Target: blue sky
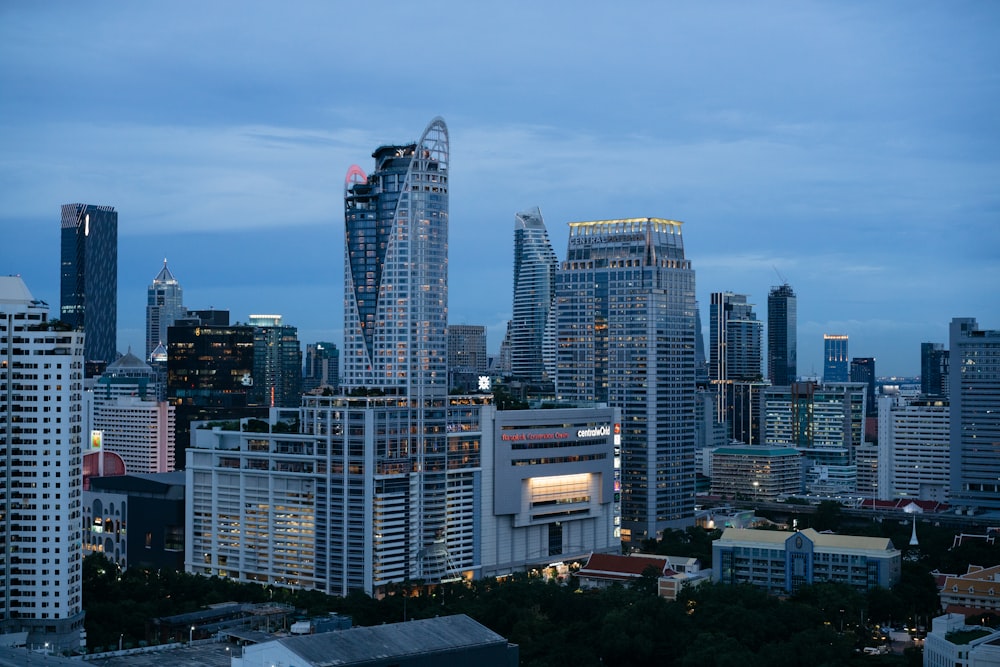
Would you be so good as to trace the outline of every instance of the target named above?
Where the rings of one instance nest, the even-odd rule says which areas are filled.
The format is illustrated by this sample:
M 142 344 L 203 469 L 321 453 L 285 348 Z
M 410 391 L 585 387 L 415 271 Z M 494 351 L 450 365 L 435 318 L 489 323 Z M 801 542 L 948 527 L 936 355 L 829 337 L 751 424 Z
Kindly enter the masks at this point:
M 920 341 L 947 342 L 947 324 L 953 316 L 974 316 L 986 328 L 1000 328 L 1000 4 L 989 2 L 631 2 L 391 2 L 2 3 L 0 15 L 0 274 L 21 273 L 32 292 L 58 309 L 59 205 L 76 201 L 115 206 L 119 213 L 119 348 L 144 346 L 145 290 L 166 256 L 191 308 L 229 308 L 235 321 L 254 313 L 281 313 L 306 342 L 343 339 L 343 178 L 352 163 L 371 171 L 371 152 L 379 144 L 414 141 L 434 115 L 446 118 L 451 137 L 450 322 L 488 326 L 490 350 L 497 350 L 511 307 L 514 212 L 539 205 L 559 257 L 565 257 L 567 221 L 650 216 L 681 219 L 705 320 L 711 291 L 746 292 L 765 320 L 767 290 L 783 275 L 799 295 L 799 373 L 822 372 L 822 333 L 847 333 L 852 356 L 876 356 L 879 375 L 918 373 Z

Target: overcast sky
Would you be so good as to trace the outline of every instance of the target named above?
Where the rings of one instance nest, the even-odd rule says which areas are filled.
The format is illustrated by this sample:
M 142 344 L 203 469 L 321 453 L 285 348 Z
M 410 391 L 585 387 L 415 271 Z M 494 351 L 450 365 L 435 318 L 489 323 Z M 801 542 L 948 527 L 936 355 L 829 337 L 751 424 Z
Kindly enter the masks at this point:
M 114 206 L 119 214 L 119 348 L 143 349 L 146 289 L 166 257 L 190 308 L 229 308 L 235 321 L 254 313 L 278 313 L 299 329 L 299 340 L 343 342 L 343 180 L 351 163 L 372 171 L 371 153 L 379 144 L 415 141 L 434 115 L 446 119 L 451 137 L 450 322 L 488 326 L 490 351 L 498 349 L 511 308 L 514 213 L 539 205 L 558 256 L 565 257 L 568 221 L 648 216 L 681 220 L 705 322 L 711 291 L 746 292 L 764 321 L 768 288 L 787 279 L 798 295 L 799 373 L 822 372 L 822 333 L 848 333 L 851 356 L 875 356 L 878 375 L 918 374 L 920 341 L 946 342 L 951 317 L 973 316 L 986 328 L 1000 328 L 1000 2 L 898 2 L 296 2 L 0 3 L 0 274 L 21 274 L 33 293 L 59 311 L 59 205 L 74 202 Z

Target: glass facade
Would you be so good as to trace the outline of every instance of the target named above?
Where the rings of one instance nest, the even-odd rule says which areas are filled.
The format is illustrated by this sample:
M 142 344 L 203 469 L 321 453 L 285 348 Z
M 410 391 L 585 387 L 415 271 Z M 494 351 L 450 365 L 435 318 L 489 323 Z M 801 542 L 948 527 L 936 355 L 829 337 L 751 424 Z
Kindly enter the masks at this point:
M 797 380 L 797 298 L 791 287 L 787 283 L 780 286 L 771 287 L 768 298 L 768 378 L 773 386 L 788 386 Z
M 62 205 L 61 215 L 60 319 L 74 328 L 85 332 L 85 361 L 113 362 L 117 356 L 117 213 L 113 207 L 77 203 Z
M 538 207 L 515 214 L 513 311 L 510 327 L 511 374 L 517 378 L 535 382 L 553 379 L 555 374 L 555 325 L 554 318 L 555 278 L 558 262 Z
M 165 259 L 162 269 L 153 280 L 147 290 L 146 325 L 146 346 L 144 360 L 148 361 L 153 351 L 161 344 L 166 345 L 168 329 L 178 320 L 187 317 L 187 311 L 183 304 L 183 291 L 180 285 L 168 268 Z
M 653 537 L 665 528 L 687 525 L 693 518 L 695 486 L 694 448 L 695 348 L 695 274 L 684 254 L 680 222 L 651 218 L 570 223 L 567 257 L 556 276 L 557 394 L 562 399 L 605 402 L 622 410 L 622 541 Z
M 849 381 L 848 335 L 824 334 L 824 369 L 823 382 L 845 382 Z

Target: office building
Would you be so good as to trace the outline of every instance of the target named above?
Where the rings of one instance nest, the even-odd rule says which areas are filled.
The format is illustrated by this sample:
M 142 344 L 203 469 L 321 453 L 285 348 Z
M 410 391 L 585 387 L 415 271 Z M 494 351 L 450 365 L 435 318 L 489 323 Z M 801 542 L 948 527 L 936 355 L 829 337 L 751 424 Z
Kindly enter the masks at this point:
M 334 393 L 338 391 L 340 384 L 340 363 L 339 350 L 334 343 L 326 342 L 319 342 L 306 345 L 305 364 L 305 370 L 303 380 L 303 393 L 313 393 L 324 390 Z
M 865 405 L 866 385 L 858 383 L 835 383 L 819 385 L 812 383 L 794 383 L 790 386 L 766 388 L 764 392 L 764 443 L 771 447 L 794 447 L 802 453 L 806 463 L 805 487 L 808 492 L 827 494 L 852 494 L 856 493 L 857 477 L 856 461 L 858 449 L 864 441 Z
M 949 369 L 949 352 L 939 343 L 921 342 L 921 392 L 930 396 L 947 396 L 949 389 L 948 373 Z
M 836 334 L 824 334 L 824 372 L 823 383 L 842 382 L 849 382 L 848 336 Z
M 767 377 L 771 384 L 777 386 L 785 386 L 797 381 L 797 298 L 792 288 L 787 283 L 771 288 L 768 297 L 768 319 L 767 328 L 768 352 Z
M 695 344 L 695 273 L 685 257 L 680 222 L 652 217 L 570 223 L 567 257 L 557 274 L 557 358 L 556 391 L 559 399 L 602 402 L 622 410 L 623 472 L 622 541 L 654 538 L 664 529 L 693 524 L 695 480 L 694 456 Z
M 261 417 L 267 415 L 267 408 L 255 402 L 254 327 L 246 325 L 217 326 L 199 325 L 174 326 L 169 328 L 169 342 L 167 366 L 167 399 L 175 408 L 175 465 L 179 470 L 185 466 L 185 451 L 189 446 L 192 421 L 231 420 L 246 417 Z
M 109 363 L 117 358 L 117 213 L 113 207 L 77 203 L 62 205 L 61 213 L 60 319 L 71 327 L 85 332 L 85 361 Z
M 850 363 L 849 376 L 849 381 L 853 383 L 863 383 L 867 386 L 866 395 L 866 416 L 873 418 L 877 416 L 876 403 L 876 387 L 875 358 L 853 358 Z
M 0 276 L 0 457 L 3 482 L 0 539 L 0 634 L 27 632 L 27 644 L 41 646 L 47 643 L 55 652 L 76 651 L 84 646 L 84 613 L 82 603 L 81 503 L 83 434 L 84 335 L 49 319 L 49 305 L 34 298 L 20 276 Z
M 1000 330 L 981 330 L 975 318 L 953 318 L 950 327 L 949 355 L 951 360 L 949 376 L 950 394 L 951 500 L 953 504 L 972 509 L 1000 510 L 1000 448 L 995 445 L 1000 442 Z
M 120 455 L 129 473 L 165 473 L 175 469 L 175 407 L 159 398 L 156 371 L 129 351 L 107 367 L 104 373 L 96 380 L 93 392 L 93 412 L 91 439 L 99 437 L 103 449 Z
M 711 494 L 729 498 L 758 501 L 774 501 L 803 492 L 802 455 L 796 448 L 783 447 L 727 446 L 715 449 L 712 454 Z
M 477 390 L 479 377 L 488 374 L 488 363 L 486 349 L 486 333 L 485 326 L 477 325 L 453 325 L 448 326 L 448 359 L 449 389 L 469 392 Z
M 185 480 L 183 471 L 151 474 L 131 474 L 91 477 L 89 490 L 83 492 L 83 550 L 88 553 L 100 553 L 124 572 L 129 566 L 156 569 L 162 568 L 183 571 L 184 539 Z
M 149 360 L 152 353 L 160 345 L 167 345 L 168 328 L 187 316 L 187 311 L 183 304 L 183 291 L 180 285 L 167 266 L 167 260 L 164 259 L 163 267 L 153 280 L 147 290 L 146 323 L 146 343 L 144 360 Z
M 709 363 L 709 379 L 719 395 L 717 421 L 726 422 L 730 438 L 751 445 L 753 440 L 749 426 L 749 396 L 745 395 L 739 401 L 745 409 L 739 420 L 735 414 L 737 401 L 733 385 L 737 382 L 758 382 L 762 379 L 761 370 L 761 353 L 762 323 L 756 319 L 752 304 L 748 304 L 746 295 L 723 292 L 716 292 L 711 294 Z
M 535 208 L 515 214 L 513 312 L 510 327 L 511 374 L 516 378 L 530 382 L 553 381 L 555 374 L 555 326 L 554 315 L 555 279 L 558 263 L 539 209 Z
M 296 327 L 283 324 L 281 315 L 252 314 L 249 318 L 249 325 L 254 328 L 254 338 L 253 403 L 270 407 L 298 407 L 302 391 L 302 354 Z
M 820 533 L 810 528 L 796 532 L 727 528 L 720 539 L 713 542 L 713 580 L 723 584 L 749 584 L 778 595 L 793 593 L 803 586 L 824 582 L 845 584 L 863 592 L 878 588 L 889 589 L 899 581 L 901 570 L 901 553 L 889 539 Z
M 887 497 L 947 503 L 949 499 L 950 480 L 950 406 L 945 398 L 921 396 L 910 400 L 888 397 L 879 400 L 879 449 L 885 452 L 879 460 L 880 467 L 884 464 L 888 471 L 890 493 Z

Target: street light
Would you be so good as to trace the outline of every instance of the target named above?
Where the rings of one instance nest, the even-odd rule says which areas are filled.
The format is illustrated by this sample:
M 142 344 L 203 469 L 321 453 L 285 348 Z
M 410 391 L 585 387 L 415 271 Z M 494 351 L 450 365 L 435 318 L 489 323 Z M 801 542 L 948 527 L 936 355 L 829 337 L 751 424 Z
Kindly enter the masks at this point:
M 759 484 L 759 481 L 755 480 L 751 483 L 754 488 L 754 496 L 755 504 L 758 500 Z
M 195 629 L 195 625 L 191 625 L 189 631 L 189 644 L 194 642 L 193 641 L 193 633 Z

